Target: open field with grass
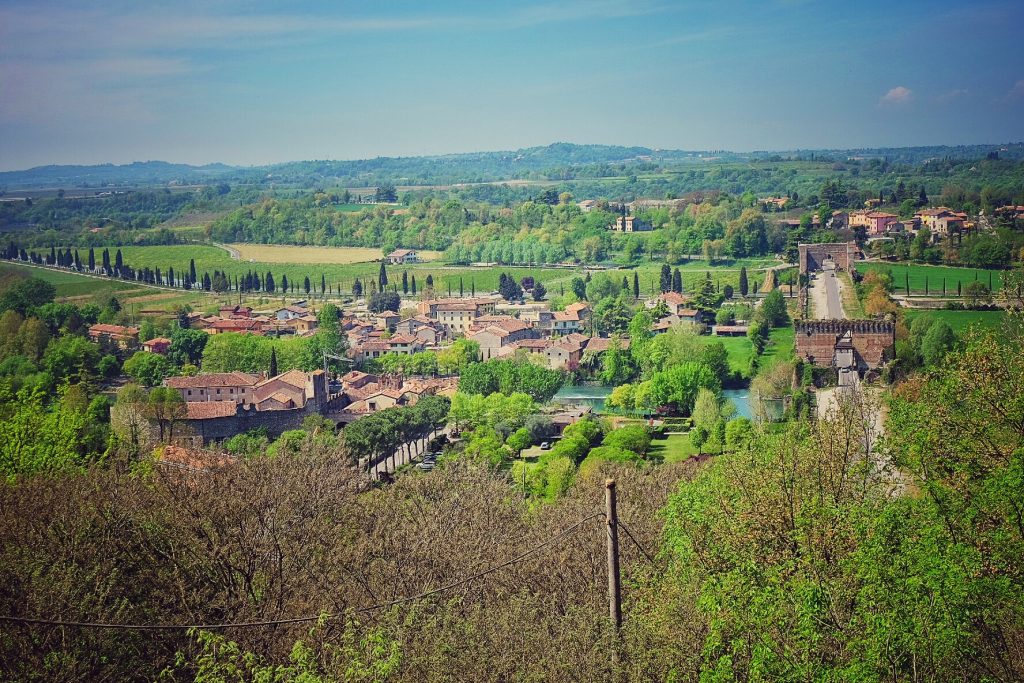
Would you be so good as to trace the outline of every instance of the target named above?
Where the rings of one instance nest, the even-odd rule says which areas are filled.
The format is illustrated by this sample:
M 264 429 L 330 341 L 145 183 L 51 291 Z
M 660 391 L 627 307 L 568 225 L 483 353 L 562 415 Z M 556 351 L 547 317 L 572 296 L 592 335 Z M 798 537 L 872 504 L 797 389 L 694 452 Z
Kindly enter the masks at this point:
M 348 264 L 378 261 L 383 257 L 382 250 L 362 247 L 329 247 L 274 245 L 233 243 L 229 245 L 240 253 L 241 260 L 265 263 L 300 264 Z M 423 250 L 418 250 L 419 259 L 427 262 L 439 260 L 442 252 Z
M 918 317 L 928 317 L 946 322 L 955 331 L 959 334 L 969 329 L 974 328 L 981 330 L 998 329 L 1006 318 L 1006 313 L 1002 311 L 966 311 L 906 309 L 906 317 L 908 324 Z
M 135 283 L 109 279 L 100 277 L 89 277 L 70 272 L 58 271 L 40 267 L 2 262 L 0 266 L 0 277 L 7 273 L 15 274 L 19 276 L 39 278 L 55 286 L 57 298 L 78 297 L 90 297 L 117 293 L 119 297 L 128 292 L 142 293 L 155 290 L 148 290 Z
M 857 263 L 857 270 L 865 274 L 873 271 L 890 273 L 893 279 L 894 294 L 905 294 L 908 279 L 911 294 L 925 295 L 926 291 L 934 297 L 942 294 L 944 281 L 947 296 L 956 296 L 958 281 L 963 289 L 971 282 L 978 281 L 991 286 L 993 292 L 1001 290 L 1003 271 L 919 264 L 870 262 Z
M 734 261 L 711 265 L 707 262 L 694 260 L 678 266 L 683 282 L 684 292 L 695 292 L 703 282 L 706 273 L 710 273 L 712 281 L 720 288 L 728 284 L 738 291 L 740 268 L 746 266 L 750 291 L 753 292 L 755 281 L 759 285 L 764 282 L 767 268 L 780 264 L 772 259 L 741 259 Z M 645 263 L 635 268 L 639 275 L 641 292 L 648 295 L 660 292 L 659 281 L 662 263 Z M 630 281 L 633 275 L 629 275 Z
M 377 279 L 380 263 L 316 264 L 268 263 L 233 260 L 223 248 L 203 245 L 172 245 L 168 246 L 129 246 L 121 248 L 125 263 L 136 269 L 143 267 L 160 268 L 165 273 L 168 267 L 174 267 L 176 273 L 187 272 L 190 259 L 194 259 L 198 274 L 220 270 L 233 278 L 249 271 L 271 272 L 279 284 L 283 275 L 296 284 L 296 294 L 307 275 L 318 288 L 322 273 L 334 291 L 350 292 L 355 279 L 359 278 L 364 284 Z M 551 295 L 558 292 L 557 282 L 563 282 L 567 291 L 569 280 L 579 273 L 573 270 L 526 267 L 487 267 L 449 266 L 433 263 L 422 263 L 406 266 L 386 266 L 390 282 L 400 284 L 402 272 L 407 271 L 410 278 L 416 276 L 418 291 L 422 292 L 428 275 L 433 276 L 435 293 L 447 295 L 449 284 L 453 294 L 458 292 L 461 278 L 464 293 L 468 295 L 474 283 L 477 294 L 496 290 L 500 274 L 503 272 L 520 279 L 529 275 L 543 282 Z
M 684 434 L 669 434 L 663 439 L 656 439 L 651 442 L 647 457 L 656 462 L 663 464 L 669 464 L 686 460 L 698 454 L 698 450 L 692 443 L 689 432 Z M 721 449 L 703 450 L 704 453 L 718 453 Z

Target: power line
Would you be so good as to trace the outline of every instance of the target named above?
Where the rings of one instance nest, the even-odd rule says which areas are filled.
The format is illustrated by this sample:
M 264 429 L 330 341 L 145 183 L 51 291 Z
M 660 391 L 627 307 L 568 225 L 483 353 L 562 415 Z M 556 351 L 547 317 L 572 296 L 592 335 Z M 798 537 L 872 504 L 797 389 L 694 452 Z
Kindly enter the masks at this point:
M 85 628 L 142 631 L 159 631 L 196 629 L 211 630 L 272 626 L 336 619 L 341 614 L 319 614 L 314 616 L 307 616 L 264 621 L 208 624 L 126 624 L 95 622 L 79 622 L 0 615 L 0 622 L 24 625 L 59 626 Z M 434 595 L 449 590 L 507 567 L 520 561 L 570 534 L 584 524 L 594 518 L 604 516 L 605 512 L 597 512 L 576 522 L 554 536 L 508 560 L 467 577 L 428 591 L 387 602 L 353 610 L 352 613 L 365 613 L 388 608 Z
M 626 534 L 634 544 L 651 564 L 654 564 L 655 562 L 651 555 L 646 550 L 637 540 L 624 522 L 619 519 L 618 524 L 626 533 Z

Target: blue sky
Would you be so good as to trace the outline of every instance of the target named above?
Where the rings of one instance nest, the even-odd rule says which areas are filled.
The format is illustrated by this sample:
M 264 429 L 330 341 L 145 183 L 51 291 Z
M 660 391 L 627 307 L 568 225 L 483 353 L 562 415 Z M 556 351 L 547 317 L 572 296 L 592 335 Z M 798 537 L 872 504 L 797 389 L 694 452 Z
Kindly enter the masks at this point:
M 1024 140 L 1024 2 L 753 0 L 682 1 L 616 0 L 350 2 L 288 3 L 225 1 L 160 3 L 136 2 L 11 2 L 0 0 L 0 168 L 7 170 L 51 163 L 117 163 L 155 159 L 192 163 L 258 164 L 299 159 L 341 159 L 507 149 L 565 141 L 673 148 L 738 150 L 1004 142 Z

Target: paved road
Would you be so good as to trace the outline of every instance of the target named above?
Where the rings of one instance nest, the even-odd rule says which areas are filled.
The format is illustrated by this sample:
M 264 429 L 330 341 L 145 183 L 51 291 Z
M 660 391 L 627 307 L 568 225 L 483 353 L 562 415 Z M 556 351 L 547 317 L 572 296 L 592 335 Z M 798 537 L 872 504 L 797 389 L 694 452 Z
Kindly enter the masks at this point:
M 845 318 L 841 302 L 840 293 L 840 286 L 834 271 L 824 271 L 821 275 L 825 289 L 826 295 L 826 318 L 831 319 L 841 319 Z

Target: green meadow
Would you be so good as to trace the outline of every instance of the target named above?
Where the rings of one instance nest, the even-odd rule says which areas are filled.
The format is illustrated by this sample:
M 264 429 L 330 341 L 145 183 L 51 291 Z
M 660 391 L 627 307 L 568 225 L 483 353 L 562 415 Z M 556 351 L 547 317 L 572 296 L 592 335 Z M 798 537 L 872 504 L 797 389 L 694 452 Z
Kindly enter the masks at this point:
M 978 281 L 991 286 L 992 291 L 999 291 L 1002 286 L 1002 271 L 933 265 L 895 263 L 863 262 L 857 264 L 857 270 L 862 273 L 877 272 L 889 273 L 892 277 L 896 294 L 905 294 L 908 280 L 911 294 L 925 295 L 926 290 L 931 295 L 937 296 L 942 294 L 944 281 L 946 294 L 954 297 L 957 292 L 957 284 L 960 283 L 962 291 L 971 282 Z

